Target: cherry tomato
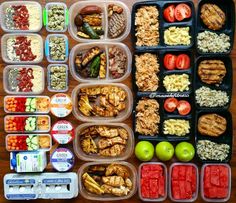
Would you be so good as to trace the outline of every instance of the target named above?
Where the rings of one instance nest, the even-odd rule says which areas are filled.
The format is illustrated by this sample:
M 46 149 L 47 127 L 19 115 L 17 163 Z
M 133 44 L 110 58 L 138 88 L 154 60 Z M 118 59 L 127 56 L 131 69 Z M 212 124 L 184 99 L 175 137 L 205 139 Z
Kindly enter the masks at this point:
M 177 56 L 176 63 L 176 68 L 179 69 L 189 69 L 190 67 L 190 57 L 186 54 L 181 54 Z
M 164 105 L 164 109 L 168 112 L 174 112 L 178 104 L 178 100 L 175 98 L 169 98 L 165 100 Z
M 164 14 L 164 19 L 169 22 L 174 22 L 175 20 L 175 6 L 173 5 L 171 5 L 167 7 L 164 11 L 163 16 Z
M 176 61 L 177 57 L 175 55 L 171 54 L 166 54 L 164 57 L 164 65 L 166 69 L 171 70 L 175 69 L 176 65 Z
M 178 103 L 177 108 L 180 115 L 185 115 L 189 114 L 191 110 L 191 106 L 189 102 L 184 100 L 180 100 Z
M 184 3 L 180 3 L 182 4 L 178 4 L 175 9 L 175 18 L 179 21 L 181 21 L 187 18 L 190 18 L 191 16 L 191 8 L 186 4 Z

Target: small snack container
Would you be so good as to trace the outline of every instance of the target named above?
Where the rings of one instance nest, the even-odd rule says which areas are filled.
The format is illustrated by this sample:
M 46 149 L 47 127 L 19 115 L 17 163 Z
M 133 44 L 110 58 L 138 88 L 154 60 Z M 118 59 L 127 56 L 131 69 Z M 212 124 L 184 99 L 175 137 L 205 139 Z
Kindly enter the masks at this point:
M 59 2 L 51 2 L 46 4 L 44 9 L 43 12 L 43 22 L 45 27 L 48 32 L 58 32 L 56 33 L 62 32 L 66 32 L 68 27 L 69 21 L 69 16 L 67 6 L 65 3 Z
M 30 94 L 30 95 L 34 94 L 40 94 L 44 91 L 45 85 L 44 71 L 42 67 L 41 66 L 33 65 L 9 65 L 4 68 L 3 73 L 3 87 L 5 92 L 9 94 L 19 95 L 23 95 Z
M 4 99 L 4 111 L 7 113 L 29 113 L 33 114 L 32 113 L 44 114 L 49 113 L 50 109 L 50 98 L 47 96 L 5 96 Z
M 164 202 L 167 197 L 167 177 L 168 179 L 167 173 L 167 169 L 166 165 L 160 162 L 150 162 L 146 163 L 142 163 L 139 167 L 138 172 L 138 191 L 139 197 L 142 201 L 153 202 Z M 152 197 L 149 196 L 154 196 Z
M 51 134 L 55 142 L 57 142 L 59 144 L 67 144 L 73 140 L 75 135 L 73 124 L 66 120 L 58 120 L 52 127 Z
M 231 193 L 231 179 L 232 181 L 231 172 L 231 167 L 227 164 L 215 163 L 217 164 L 204 164 L 201 169 L 201 179 L 200 177 L 201 185 L 201 195 L 202 199 L 206 202 L 215 202 L 213 203 L 220 202 L 226 202 L 230 199 Z
M 199 178 L 198 169 L 196 165 L 192 163 L 174 163 L 170 166 L 169 173 L 169 183 L 168 181 L 169 189 L 169 196 L 172 202 L 195 202 L 198 196 L 199 180 Z M 182 195 L 186 197 L 182 198 L 181 197 Z
M 45 54 L 47 58 L 48 62 L 53 63 L 63 63 L 67 62 L 69 53 L 69 45 L 68 38 L 66 35 L 62 34 L 49 34 L 46 39 L 45 42 Z
M 121 123 L 111 123 L 100 122 L 96 123 L 88 123 L 80 125 L 76 128 L 76 133 L 74 142 L 73 147 L 74 147 L 74 151 L 78 158 L 85 161 L 107 161 L 111 160 L 115 161 L 124 160 L 128 159 L 132 154 L 134 149 L 134 137 L 133 132 L 129 126 L 125 124 Z M 94 139 L 94 133 L 96 130 L 104 135 L 108 135 L 112 133 L 112 132 L 117 135 L 115 138 L 109 137 L 102 137 L 99 133 L 95 133 L 96 137 Z M 88 141 L 92 142 L 94 148 L 88 151 L 85 144 Z M 123 143 L 121 144 L 110 144 L 108 143 L 116 140 L 114 139 L 118 139 L 118 143 Z M 116 148 L 116 153 L 112 154 L 111 151 Z
M 2 58 L 5 63 L 12 64 L 33 64 L 40 63 L 43 59 L 43 41 L 42 37 L 38 34 L 28 33 L 17 33 L 13 34 L 4 34 L 1 39 L 1 50 Z
M 6 141 L 6 147 L 7 151 L 50 151 L 50 150 L 52 146 L 52 140 L 50 135 L 48 134 L 8 134 L 5 139 Z
M 41 30 L 42 26 L 42 8 L 40 4 L 38 2 L 34 1 L 6 1 L 1 4 L 0 11 L 0 13 L 2 17 L 0 18 L 1 28 L 6 32 L 14 32 L 12 33 L 21 32 L 38 32 Z
M 91 162 L 83 164 L 78 170 L 79 188 L 81 196 L 88 200 L 103 201 L 103 202 L 108 201 L 115 201 L 128 199 L 132 197 L 136 192 L 137 188 L 137 183 L 136 179 L 137 177 L 137 173 L 135 167 L 131 164 L 130 163 L 121 161 L 122 162 L 105 161 L 101 161 L 103 162 Z M 91 192 L 88 191 L 83 183 L 84 179 L 85 180 L 89 181 L 89 183 L 94 182 L 92 177 L 90 175 L 91 172 L 96 172 L 96 170 L 100 170 L 100 172 L 97 172 L 98 177 L 99 177 L 103 176 L 101 175 L 105 173 L 107 174 L 102 177 L 107 180 L 103 180 L 105 181 L 109 181 L 113 174 L 117 174 L 121 180 L 122 176 L 126 176 L 128 180 L 123 184 L 126 186 L 122 186 L 125 194 L 124 194 L 120 196 L 116 196 L 112 194 L 104 194 L 106 189 L 106 188 L 101 189 L 101 185 L 97 184 L 96 186 L 100 188 L 100 194 L 95 194 Z M 119 173 L 119 168 L 117 171 L 113 171 L 112 167 L 116 167 L 120 168 L 125 171 Z M 119 188 L 118 185 L 113 187 L 111 188 Z M 129 186 L 127 186 L 127 183 L 129 183 Z
M 47 74 L 48 90 L 51 92 L 64 92 L 68 91 L 69 86 L 68 75 L 68 66 L 65 64 L 49 64 L 47 68 Z

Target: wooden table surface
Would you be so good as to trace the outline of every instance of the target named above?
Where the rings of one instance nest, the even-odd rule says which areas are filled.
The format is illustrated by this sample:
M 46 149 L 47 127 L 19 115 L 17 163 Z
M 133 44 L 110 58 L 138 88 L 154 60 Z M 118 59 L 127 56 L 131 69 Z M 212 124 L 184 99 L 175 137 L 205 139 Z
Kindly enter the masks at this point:
M 14 172 L 10 171 L 9 164 L 9 154 L 5 148 L 5 137 L 6 133 L 4 132 L 3 119 L 5 114 L 3 108 L 3 98 L 6 94 L 3 89 L 2 79 L 3 75 L 3 70 L 6 65 L 0 57 L 0 81 L 1 79 L 0 88 L 1 101 L 0 104 L 0 115 L 1 113 L 0 122 L 0 175 L 1 179 L 0 184 L 1 191 L 0 192 L 0 203 L 9 202 L 4 198 L 3 191 L 3 176 L 7 173 Z M 234 148 L 231 162 L 232 172 L 232 187 L 231 198 L 229 202 L 235 203 L 236 201 L 236 144 L 232 147 Z M 231 106 L 230 110 L 233 116 L 233 120 L 236 120 L 236 89 L 233 88 L 233 93 L 232 99 Z M 70 203 L 77 202 L 89 203 L 93 201 L 83 199 L 79 194 L 78 197 L 74 199 L 70 200 L 52 200 L 59 203 L 70 201 Z M 234 48 L 231 54 L 233 64 L 234 72 L 234 76 L 236 76 L 236 43 L 234 43 Z M 72 78 L 71 74 L 69 77 L 69 89 L 68 94 L 70 94 L 75 86 L 78 85 L 78 82 Z M 132 198 L 128 200 L 121 201 L 119 202 L 128 203 L 140 202 L 137 192 Z M 75 119 L 73 115 L 71 115 L 65 119 L 71 120 L 75 127 L 82 123 Z M 78 169 L 84 162 L 80 160 L 76 159 L 75 165 L 73 169 L 74 172 L 77 172 Z M 141 163 L 133 156 L 127 160 L 129 162 L 137 166 Z M 69 38 L 69 43 L 70 49 L 78 43 L 71 38 L 68 32 L 66 33 Z M 132 51 L 131 43 L 131 39 L 130 34 L 124 42 Z M 132 5 L 136 0 L 122 0 L 131 9 Z M 45 27 L 40 31 L 40 35 L 45 39 L 48 33 L 47 33 Z M 45 73 L 48 63 L 45 56 L 43 62 L 38 65 L 44 66 Z M 61 1 L 66 3 L 69 8 L 76 0 L 67 0 Z M 131 76 L 123 82 L 131 88 Z M 132 122 L 131 117 L 123 122 L 132 127 Z M 51 0 L 39 0 L 39 1 L 43 7 L 47 2 Z M 44 95 L 53 95 L 52 93 L 48 92 L 45 87 Z M 48 200 L 35 200 L 35 202 L 45 202 Z M 234 132 L 236 132 L 236 123 L 234 123 L 233 128 Z M 50 164 L 47 168 L 47 171 L 52 171 Z M 196 202 L 203 202 L 200 196 Z M 0 34 L 1 36 L 5 33 L 0 29 Z M 51 115 L 53 122 L 57 119 Z M 72 144 L 66 146 L 72 149 Z M 172 202 L 168 198 L 165 202 Z M 236 85 L 236 81 L 234 81 L 233 86 L 234 87 Z M 194 0 L 196 6 L 197 0 Z M 173 162 L 177 160 L 172 160 Z M 172 162 L 168 163 L 168 165 Z M 3 0 L 0 1 L 3 2 Z

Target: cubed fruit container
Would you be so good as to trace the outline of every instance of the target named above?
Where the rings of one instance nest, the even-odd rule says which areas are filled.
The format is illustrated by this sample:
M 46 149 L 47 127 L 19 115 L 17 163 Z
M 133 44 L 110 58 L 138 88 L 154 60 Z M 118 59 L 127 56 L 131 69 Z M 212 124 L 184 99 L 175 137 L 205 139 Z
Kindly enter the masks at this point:
M 72 48 L 71 52 L 70 53 L 70 70 L 72 75 L 74 79 L 82 83 L 85 82 L 120 82 L 124 80 L 129 76 L 131 71 L 132 57 L 131 53 L 128 47 L 124 44 L 116 42 L 95 42 L 91 43 L 87 43 L 79 44 Z M 99 48 L 101 53 L 105 53 L 106 57 L 105 58 L 106 62 L 105 63 L 105 77 L 101 78 L 99 73 L 99 76 L 95 78 L 89 77 L 85 77 L 80 73 L 83 71 L 80 71 L 76 63 L 77 56 L 81 54 L 82 54 L 82 60 L 84 59 L 86 55 L 91 49 L 96 47 L 97 47 Z M 123 74 L 122 75 L 118 77 L 113 77 L 112 72 L 113 66 L 119 63 L 119 58 L 114 57 L 113 54 L 109 54 L 109 50 L 113 50 L 111 49 L 117 49 L 126 57 L 126 61 L 123 66 L 125 66 L 124 69 L 125 69 Z M 90 69 L 91 65 L 89 64 L 82 68 L 85 69 L 89 66 Z M 96 55 L 94 58 L 90 61 L 94 61 L 96 59 Z M 100 68 L 101 70 L 101 65 Z
M 95 83 L 91 84 L 81 84 L 75 87 L 72 93 L 72 100 L 73 104 L 77 104 L 78 105 L 73 105 L 73 113 L 76 118 L 81 121 L 86 122 L 106 121 L 113 122 L 119 122 L 123 121 L 129 117 L 132 111 L 133 103 L 133 98 L 131 90 L 125 85 L 120 83 Z M 115 114 L 114 114 L 110 116 L 106 116 L 108 113 L 109 115 L 114 112 L 114 106 L 109 110 L 102 107 L 97 108 L 96 112 L 100 114 L 101 115 L 91 115 L 93 114 L 88 115 L 87 113 L 92 111 L 94 111 L 94 109 L 89 103 L 94 103 L 94 99 L 96 100 L 95 103 L 100 104 L 96 102 L 100 99 L 96 97 L 96 94 L 101 98 L 101 94 L 96 93 L 96 88 L 98 92 L 99 91 L 105 87 L 109 87 L 102 90 L 106 91 L 104 95 L 107 95 L 109 91 L 113 91 L 112 89 L 116 88 L 122 92 L 120 96 L 125 95 L 124 103 L 122 103 L 124 108 L 124 110 L 119 111 L 116 116 Z M 85 92 L 80 92 L 87 90 L 89 89 L 89 93 L 91 97 L 91 102 L 87 99 L 86 94 L 88 96 L 89 95 Z M 82 112 L 79 107 L 79 98 L 81 101 L 82 109 L 86 114 L 82 113 Z M 95 91 L 95 95 L 93 95 L 94 93 L 90 91 L 94 90 Z M 81 96 L 86 96 L 84 97 L 81 99 Z
M 5 92 L 9 94 L 20 95 L 31 95 L 40 94 L 44 91 L 45 85 L 44 71 L 42 67 L 41 66 L 33 65 L 9 65 L 4 68 L 3 73 L 3 87 Z M 28 83 L 24 82 L 28 81 Z M 17 80 L 14 79 L 17 78 Z
M 118 162 L 110 161 L 103 161 L 101 162 L 92 162 L 86 163 L 81 166 L 78 171 L 79 184 L 79 188 L 81 196 L 86 199 L 90 200 L 101 201 L 116 201 L 128 199 L 132 197 L 136 193 L 137 189 L 137 172 L 135 167 L 131 164 L 127 162 L 122 161 Z M 126 167 L 127 168 L 130 175 L 130 177 L 129 177 L 132 183 L 132 188 L 126 196 L 120 196 L 122 197 L 111 195 L 112 194 L 97 195 L 87 191 L 82 182 L 82 175 L 87 172 L 89 167 L 94 166 L 107 166 L 111 164 L 118 164 Z
M 6 147 L 7 151 L 12 151 L 10 152 L 17 151 L 50 151 L 50 150 L 52 146 L 52 140 L 50 135 L 48 134 L 23 134 L 25 135 L 19 134 L 8 134 L 5 139 L 6 143 Z
M 68 27 L 69 21 L 69 16 L 68 9 L 66 4 L 61 2 L 51 2 L 46 4 L 44 9 L 43 12 L 43 22 L 45 27 L 48 32 L 58 32 L 56 33 L 62 32 L 66 32 Z M 63 7 L 63 17 L 61 16 L 63 19 L 63 20 L 62 24 L 56 22 L 50 22 L 49 18 L 50 18 L 52 14 L 53 16 L 52 9 L 54 6 L 58 6 Z M 55 18 L 58 17 L 57 15 Z M 51 20 L 53 21 L 53 19 Z M 55 29 L 54 27 L 55 25 Z
M 42 7 L 38 2 L 34 1 L 6 1 L 1 4 L 0 9 L 0 15 L 2 16 L 0 20 L 1 26 L 2 29 L 6 32 L 15 32 L 13 33 L 20 32 L 38 32 L 41 30 L 42 26 Z M 9 9 L 13 6 L 26 6 L 28 14 L 29 27 L 28 28 L 23 26 L 16 26 L 12 19 L 7 23 L 8 14 L 10 17 L 11 9 Z M 26 18 L 27 18 L 27 15 L 23 14 L 23 15 L 19 13 L 20 14 L 15 15 L 21 21 Z M 13 8 L 13 10 L 11 10 L 15 13 Z M 7 11 L 9 10 L 9 15 Z
M 47 87 L 50 92 L 64 92 L 68 91 L 69 86 L 68 75 L 69 75 L 68 70 L 68 66 L 65 64 L 49 64 L 47 68 L 47 81 L 48 85 Z M 65 72 L 65 76 L 62 76 L 58 77 L 59 72 L 60 73 L 62 73 L 64 72 L 59 69 L 61 68 L 65 69 L 64 74 Z M 63 85 L 62 86 L 59 84 L 63 83 Z M 55 87 L 54 85 L 55 82 Z M 55 76 L 54 74 L 55 72 Z
M 4 111 L 7 113 L 32 113 L 30 114 L 34 113 L 43 114 L 49 113 L 50 109 L 50 98 L 47 96 L 5 96 L 4 99 Z
M 102 122 L 96 123 L 88 123 L 77 126 L 75 139 L 73 145 L 75 154 L 76 154 L 79 159 L 86 161 L 109 161 L 111 160 L 116 161 L 125 160 L 129 158 L 132 154 L 134 149 L 134 138 L 133 133 L 131 129 L 128 125 L 121 123 L 105 123 L 101 121 Z M 96 153 L 84 153 L 82 145 L 83 135 L 81 135 L 82 132 L 92 127 L 106 127 L 114 129 L 116 129 L 120 128 L 126 131 L 128 135 L 127 142 L 125 145 L 125 149 L 124 150 L 120 155 L 112 156 L 105 156 L 99 155 L 99 151 Z M 98 144 L 99 140 L 103 139 L 105 141 L 106 138 L 99 135 L 98 137 L 93 139 L 96 145 Z M 108 136 L 107 140 L 108 142 L 109 138 Z M 111 145 L 110 147 L 114 146 L 115 145 Z
M 199 178 L 198 169 L 196 165 L 192 163 L 174 163 L 170 166 L 169 171 L 169 183 L 168 181 L 169 189 L 169 196 L 172 202 L 195 202 L 198 196 L 199 180 Z M 181 195 L 186 197 L 185 198 L 181 198 Z M 179 198 L 175 198 L 175 196 L 179 196 Z M 191 195 L 191 196 L 188 197 L 186 196 Z M 186 188 L 188 188 L 188 192 L 187 190 Z
M 223 164 L 217 163 L 215 164 L 204 164 L 201 169 L 201 179 L 200 177 L 201 185 L 201 195 L 202 199 L 206 202 L 226 202 L 230 199 L 231 193 L 231 178 L 232 180 L 231 173 L 231 169 L 230 165 L 226 164 Z M 207 197 L 207 195 L 211 195 L 216 196 L 213 198 Z
M 4 118 L 4 128 L 5 132 L 10 133 L 34 133 L 38 132 L 42 133 L 49 132 L 51 127 L 51 121 L 50 116 L 46 115 L 6 115 Z
M 53 63 L 63 63 L 67 62 L 69 54 L 69 44 L 68 37 L 66 35 L 62 34 L 50 34 L 46 37 L 45 44 L 45 54 L 47 58 L 48 62 Z M 52 55 L 54 54 L 58 55 L 59 49 L 63 49 L 65 51 L 60 51 L 63 58 L 64 59 L 60 59 L 60 57 L 57 59 L 54 58 L 57 57 Z M 52 50 L 51 40 L 52 40 L 55 39 L 55 44 L 56 44 L 53 48 L 55 50 Z M 61 43 L 57 42 L 59 39 L 64 41 L 64 47 L 62 47 Z
M 33 64 L 40 63 L 43 59 L 43 41 L 42 37 L 38 34 L 28 33 L 12 33 L 10 34 L 4 34 L 1 39 L 1 52 L 3 61 L 10 64 Z M 22 49 L 18 47 L 20 46 L 15 47 L 15 43 L 18 43 L 18 45 L 25 45 L 23 46 L 24 48 L 28 45 L 27 49 L 21 50 Z M 29 59 L 28 55 L 31 54 L 30 58 Z M 23 39 L 27 40 L 25 41 L 21 40 Z M 27 52 L 29 53 L 24 53 Z
M 130 31 L 131 23 L 131 16 L 129 8 L 123 3 L 119 1 L 106 1 L 102 0 L 98 2 L 93 0 L 91 1 L 83 1 L 77 2 L 72 5 L 69 10 L 69 22 L 70 22 L 68 30 L 74 40 L 81 42 L 103 41 L 123 41 L 128 35 Z M 78 32 L 77 27 L 74 22 L 77 15 L 84 7 L 88 6 L 92 6 L 95 5 L 99 7 L 102 11 L 101 15 L 102 19 L 102 29 L 105 33 L 99 38 L 101 39 L 89 39 L 83 38 L 78 36 L 77 33 Z M 108 15 L 109 15 L 108 6 L 113 4 L 116 5 L 122 8 L 124 13 L 125 24 L 125 28 L 123 32 L 118 36 L 114 38 L 111 38 L 108 33 L 108 28 L 109 24 Z
M 167 169 L 166 165 L 160 162 L 149 162 L 147 163 L 143 163 L 139 166 L 138 173 L 138 191 L 139 197 L 142 201 L 149 202 L 164 202 L 167 197 Z M 150 197 L 150 196 L 151 195 L 156 196 L 154 197 Z M 158 192 L 153 190 L 158 189 Z M 149 197 L 145 197 L 148 196 L 149 196 Z

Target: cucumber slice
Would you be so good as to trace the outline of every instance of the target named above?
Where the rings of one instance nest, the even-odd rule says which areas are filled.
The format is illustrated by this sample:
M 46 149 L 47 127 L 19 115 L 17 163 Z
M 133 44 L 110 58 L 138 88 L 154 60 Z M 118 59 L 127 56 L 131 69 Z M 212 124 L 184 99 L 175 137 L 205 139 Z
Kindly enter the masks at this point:
M 36 145 L 32 144 L 31 147 L 33 150 L 37 150 L 38 149 L 38 145 Z
M 38 137 L 36 136 L 32 138 L 31 143 L 35 145 L 38 145 Z
M 25 105 L 28 106 L 29 106 L 31 102 L 31 98 L 27 98 L 26 101 Z
M 36 108 L 36 98 L 34 98 L 31 100 L 30 107 L 32 108 Z
M 30 107 L 28 105 L 25 110 L 27 112 L 31 111 L 30 110 Z
M 27 145 L 31 143 L 31 139 L 28 137 L 26 140 Z

